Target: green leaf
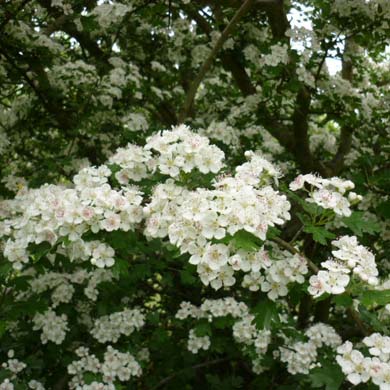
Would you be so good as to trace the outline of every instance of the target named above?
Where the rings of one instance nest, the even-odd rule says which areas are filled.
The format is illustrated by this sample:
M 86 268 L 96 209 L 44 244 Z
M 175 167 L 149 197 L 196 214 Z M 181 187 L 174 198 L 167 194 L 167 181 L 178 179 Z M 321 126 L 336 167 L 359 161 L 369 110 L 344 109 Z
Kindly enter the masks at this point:
M 379 204 L 376 208 L 376 210 L 377 214 L 378 214 L 384 218 L 389 219 L 390 219 L 390 199 Z
M 96 374 L 89 372 L 87 372 L 83 374 L 83 378 L 86 384 L 90 384 L 94 381 L 98 380 L 99 378 Z
M 336 236 L 335 234 L 329 231 L 323 227 L 310 225 L 304 227 L 304 232 L 312 234 L 313 240 L 323 245 L 327 245 L 327 240 L 335 238 Z
M 159 349 L 162 344 L 166 343 L 169 339 L 170 338 L 165 329 L 160 328 L 156 328 L 151 337 L 151 346 L 156 349 Z
M 364 305 L 360 304 L 358 308 L 361 316 L 362 320 L 370 324 L 374 331 L 382 332 L 384 327 L 382 322 L 378 320 L 377 316 L 373 313 L 366 309 Z
M 364 233 L 370 234 L 374 234 L 380 231 L 380 227 L 377 222 L 364 219 L 364 212 L 356 211 L 352 213 L 350 217 L 343 217 L 342 222 L 350 229 L 351 229 L 354 234 L 361 237 Z
M 180 274 L 181 282 L 185 285 L 194 285 L 197 280 L 197 278 L 187 269 L 185 269 L 180 272 Z
M 274 323 L 279 323 L 279 317 L 277 308 L 276 303 L 270 300 L 266 299 L 255 306 L 254 313 L 255 317 L 254 321 L 258 329 L 270 329 L 273 322 Z
M 247 251 L 254 251 L 260 249 L 261 245 L 261 240 L 252 234 L 244 230 L 239 230 L 241 231 L 236 232 L 233 237 L 232 242 L 237 249 L 243 249 Z
M 337 295 L 333 296 L 332 299 L 334 303 L 338 306 L 348 307 L 352 306 L 353 302 L 353 300 L 350 295 L 343 293 L 345 294 Z
M 31 251 L 34 262 L 36 262 L 49 253 L 52 248 L 52 246 L 47 242 L 43 242 L 37 245 L 32 245 Z
M 199 322 L 195 327 L 195 333 L 197 337 L 202 337 L 208 335 L 210 336 L 212 332 L 210 323 L 206 322 Z
M 324 211 L 325 210 L 321 207 L 313 203 L 308 202 L 300 196 L 293 192 L 289 190 L 287 190 L 288 195 L 297 203 L 302 207 L 304 211 L 306 211 L 309 215 L 314 216 L 320 215 L 322 211 Z
M 2 280 L 6 279 L 6 278 L 10 272 L 11 272 L 13 268 L 11 262 L 8 262 L 8 261 L 0 265 L 0 279 Z
M 117 230 L 110 233 L 107 238 L 108 243 L 116 250 L 124 250 L 128 251 L 129 249 L 133 247 L 134 248 L 136 244 L 135 236 L 134 232 L 128 231 L 130 232 L 121 231 Z
M 10 372 L 9 371 L 4 369 L 0 369 L 0 380 L 1 382 L 6 379 L 9 378 L 10 374 Z
M 385 190 L 386 190 L 390 189 L 390 176 L 388 172 L 388 170 L 382 170 L 384 171 L 378 173 L 372 177 L 370 178 L 370 182 L 375 185 Z
M 330 294 L 325 292 L 325 293 L 322 294 L 318 297 L 314 298 L 315 302 L 318 302 L 323 301 L 329 298 L 330 296 Z
M 48 309 L 48 303 L 43 300 L 39 300 L 39 298 L 32 298 L 25 302 L 17 302 L 12 305 L 7 313 L 7 319 L 12 320 L 17 320 L 27 315 L 33 315 L 39 312 L 41 313 Z
M 270 226 L 267 231 L 267 239 L 272 239 L 272 238 L 280 236 L 281 233 L 280 229 L 276 228 L 277 227 Z
M 369 306 L 374 304 L 381 305 L 385 305 L 390 304 L 390 290 L 370 290 L 368 291 L 364 291 L 359 297 L 360 302 L 365 306 Z
M 111 270 L 115 276 L 119 277 L 120 276 L 125 276 L 128 274 L 129 268 L 129 262 L 121 258 L 117 258 L 116 257 L 115 262 Z
M 344 376 L 339 366 L 335 364 L 323 363 L 321 367 L 317 367 L 312 370 L 309 375 L 309 378 L 311 382 L 312 388 L 316 388 L 325 387 L 326 390 L 338 390 L 343 382 L 344 380 Z
M 129 274 L 129 280 L 133 282 L 135 282 L 146 278 L 150 276 L 151 272 L 151 268 L 150 264 L 144 263 L 140 263 L 142 264 L 137 264 L 131 265 L 130 271 Z
M 218 317 L 213 320 L 213 324 L 215 328 L 220 329 L 231 327 L 234 323 L 231 318 L 227 317 Z
M 0 338 L 2 337 L 7 330 L 7 322 L 3 320 L 1 320 L 0 323 Z
M 38 357 L 37 355 L 33 355 L 23 360 L 28 365 L 29 369 L 40 369 L 44 368 L 45 364 L 43 359 L 39 358 Z
M 156 326 L 160 323 L 160 316 L 159 312 L 155 311 L 156 312 L 152 312 L 148 313 L 147 318 L 147 323 L 151 323 L 149 324 Z

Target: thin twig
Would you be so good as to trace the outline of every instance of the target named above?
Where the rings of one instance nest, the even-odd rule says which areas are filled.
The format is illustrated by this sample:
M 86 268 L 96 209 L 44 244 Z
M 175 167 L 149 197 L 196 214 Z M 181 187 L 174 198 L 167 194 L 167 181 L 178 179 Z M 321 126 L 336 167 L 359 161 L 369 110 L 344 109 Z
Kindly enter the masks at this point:
M 18 14 L 31 0 L 24 0 L 18 7 L 15 12 L 14 14 L 10 14 L 4 19 L 0 25 L 0 32 L 2 32 L 2 31 L 10 20 L 14 19 Z
M 367 328 L 364 323 L 361 319 L 358 312 L 351 307 L 347 307 L 347 312 L 350 316 L 355 322 L 357 326 L 363 335 L 366 336 L 370 335 L 371 333 Z
M 188 115 L 194 100 L 197 91 L 203 79 L 210 68 L 215 58 L 222 47 L 232 32 L 233 32 L 239 21 L 246 13 L 249 9 L 253 2 L 253 0 L 246 0 L 238 10 L 224 30 L 210 53 L 208 57 L 201 67 L 198 74 L 192 83 L 187 94 L 183 108 L 179 115 L 179 123 L 181 123 L 185 120 Z
M 314 273 L 318 273 L 319 269 L 314 263 L 301 253 L 297 249 L 287 242 L 282 239 L 278 237 L 274 237 L 270 239 L 294 254 L 298 254 L 303 257 L 306 261 L 309 267 Z M 347 312 L 350 316 L 355 322 L 362 334 L 366 336 L 370 334 L 370 332 L 365 325 L 357 311 L 350 307 L 348 307 Z
M 294 235 L 292 239 L 291 239 L 289 243 L 291 244 L 292 243 L 296 241 L 299 236 L 302 233 L 304 226 L 303 224 L 297 231 Z

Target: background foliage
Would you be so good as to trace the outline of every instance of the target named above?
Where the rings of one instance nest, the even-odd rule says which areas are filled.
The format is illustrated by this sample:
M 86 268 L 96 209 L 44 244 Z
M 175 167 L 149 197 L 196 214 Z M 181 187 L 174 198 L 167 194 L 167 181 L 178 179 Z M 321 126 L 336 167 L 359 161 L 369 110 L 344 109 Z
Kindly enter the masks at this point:
M 2 362 L 6 362 L 0 373 L 1 389 L 41 388 L 35 379 L 48 389 L 72 388 L 70 365 L 81 358 L 75 351 L 86 346 L 101 362 L 109 344 L 98 341 L 92 332 L 99 318 L 127 310 L 140 310 L 142 321 L 132 311 L 122 323 L 142 323 L 110 344 L 117 350 L 134 357 L 143 373 L 126 380 L 103 378 L 101 371 L 82 373 L 79 388 L 104 388 L 92 382 L 106 383 L 106 388 L 169 389 L 253 389 L 257 388 L 292 389 L 322 388 L 327 390 L 352 387 L 354 382 L 336 361 L 336 347 L 323 347 L 305 372 L 294 373 L 280 356 L 280 347 L 297 348 L 295 343 L 309 340 L 308 329 L 319 322 L 331 325 L 342 339 L 357 344 L 374 332 L 389 337 L 390 289 L 389 275 L 389 170 L 390 70 L 389 66 L 390 2 L 386 0 L 305 0 L 295 1 L 271 0 L 175 1 L 125 0 L 119 1 L 35 0 L 5 0 L 0 8 L 0 197 L 1 266 L 0 325 Z M 242 286 L 243 274 L 216 290 L 201 281 L 196 265 L 189 263 L 190 255 L 163 235 L 144 234 L 146 220 L 132 221 L 130 229 L 87 228 L 74 234 L 88 243 L 97 240 L 113 248 L 114 265 L 101 269 L 88 260 L 93 256 L 93 243 L 86 261 L 73 261 L 71 230 L 42 238 L 37 231 L 23 230 L 22 235 L 30 237 L 26 260 L 16 267 L 20 254 L 7 244 L 26 219 L 44 219 L 45 210 L 53 209 L 52 197 L 41 194 L 44 183 L 57 184 L 57 200 L 67 199 L 66 190 L 85 188 L 71 180 L 83 167 L 107 165 L 112 176 L 106 180 L 118 193 L 123 185 L 115 174 L 124 167 L 111 159 L 117 149 L 132 142 L 142 149 L 126 149 L 129 162 L 145 158 L 150 135 L 183 123 L 225 152 L 224 169 L 196 168 L 173 177 L 177 186 L 190 190 L 211 189 L 218 172 L 229 178 L 247 159 L 244 152 L 251 149 L 271 162 L 284 174 L 282 179 L 268 167 L 260 173 L 254 191 L 270 185 L 276 197 L 285 195 L 291 205 L 290 214 L 277 227 L 270 225 L 265 238 L 243 229 L 215 241 L 248 252 L 269 251 L 272 261 L 290 261 L 296 254 L 306 259 L 309 267 L 302 283 L 289 283 L 288 294 L 272 299 L 259 281 L 257 290 Z M 308 293 L 309 281 L 335 249 L 331 242 L 345 235 L 353 236 L 375 256 L 379 284 L 373 286 L 355 277 L 342 293 L 315 295 Z M 351 214 L 307 200 L 307 193 L 293 191 L 289 185 L 299 174 L 310 174 L 351 180 L 362 199 L 351 199 Z M 179 319 L 176 315 L 183 300 L 199 307 L 206 300 L 220 300 L 228 297 L 245 304 L 251 316 L 248 326 L 267 344 L 265 350 L 247 342 L 231 335 L 238 318 L 231 314 Z M 155 198 L 156 184 L 169 183 L 169 174 L 161 162 L 158 170 L 138 180 L 130 177 L 143 193 L 140 203 L 130 195 L 126 201 L 144 210 Z M 387 379 L 357 384 L 359 389 L 390 388 L 389 348 L 380 357 L 387 365 Z M 86 183 L 102 182 L 105 173 L 86 170 Z M 202 347 L 194 354 L 188 344 L 191 329 Z M 45 322 L 54 334 L 45 344 L 41 338 Z M 63 339 L 61 333 L 61 314 L 68 320 Z M 120 325 L 109 316 L 107 331 Z M 19 370 L 12 354 L 27 365 Z M 213 309 L 231 307 L 222 300 Z M 218 154 L 215 148 L 210 154 L 215 164 Z M 367 356 L 368 344 L 359 349 Z M 37 202 L 42 213 L 34 214 Z

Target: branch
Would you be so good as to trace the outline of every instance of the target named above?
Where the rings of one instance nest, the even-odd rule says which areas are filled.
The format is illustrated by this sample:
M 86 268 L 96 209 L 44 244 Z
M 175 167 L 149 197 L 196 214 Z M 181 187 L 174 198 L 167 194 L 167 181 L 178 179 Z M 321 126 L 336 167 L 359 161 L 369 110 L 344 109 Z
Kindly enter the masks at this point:
M 279 237 L 274 237 L 270 239 L 275 242 L 293 254 L 297 254 L 301 256 L 306 261 L 308 266 L 312 271 L 314 273 L 318 273 L 319 269 L 312 261 L 305 256 L 293 246 Z
M 319 64 L 315 75 L 314 78 L 315 81 L 314 81 L 316 88 L 317 86 L 322 69 L 328 55 L 329 47 L 327 46 L 321 59 Z
M 295 139 L 293 151 L 297 161 L 305 172 L 311 172 L 314 166 L 313 157 L 309 147 L 308 124 L 309 112 L 311 100 L 311 95 L 309 90 L 303 85 L 302 85 L 297 95 L 296 101 L 295 105 L 296 105 L 292 119 L 292 129 Z
M 28 76 L 26 72 L 20 67 L 17 64 L 7 52 L 0 47 L 0 54 L 2 54 L 12 67 L 17 70 L 34 92 L 35 94 L 42 103 L 45 108 L 49 111 L 47 102 L 44 96 L 35 85 L 33 81 Z
M 341 128 L 339 143 L 338 148 L 335 156 L 329 164 L 331 170 L 333 175 L 337 175 L 342 169 L 344 167 L 345 157 L 351 149 L 352 144 L 352 140 L 353 128 L 349 126 L 345 125 Z
M 64 374 L 54 385 L 54 390 L 65 390 L 65 389 L 67 386 L 67 382 L 69 378 L 68 379 L 68 374 Z
M 233 53 L 224 50 L 221 55 L 222 64 L 226 70 L 230 71 L 235 81 L 243 96 L 248 96 L 256 94 L 256 88 L 252 83 L 244 67 L 237 58 L 243 57 L 235 52 Z M 262 126 L 274 137 L 278 140 L 280 144 L 289 149 L 293 146 L 292 141 L 292 134 L 287 127 L 283 125 L 280 121 L 271 114 L 264 103 L 260 103 L 258 108 L 257 119 Z M 184 10 L 195 21 L 205 34 L 209 36 L 213 30 L 206 19 L 196 11 L 189 7 Z M 272 0 L 273 3 L 276 0 Z
M 273 1 L 266 1 L 262 2 L 264 6 L 270 25 L 273 36 L 278 39 L 286 39 L 286 32 L 290 27 L 289 21 L 288 21 L 286 13 L 284 9 L 284 0 L 275 0 Z
M 227 71 L 230 71 L 238 87 L 244 96 L 248 96 L 256 93 L 256 89 L 253 85 L 243 65 L 238 60 L 239 56 L 235 55 L 229 51 L 223 51 L 221 55 L 222 64 Z M 210 37 L 211 33 L 213 30 L 206 19 L 196 11 L 191 8 L 186 9 L 186 11 L 189 16 L 194 20 L 203 31 L 204 33 Z
M 172 374 L 161 380 L 158 384 L 154 386 L 151 390 L 155 390 L 159 388 L 179 375 L 184 372 L 188 370 L 193 370 L 204 367 L 209 366 L 215 365 L 229 360 L 226 358 L 219 358 L 221 359 L 217 359 L 210 361 L 194 365 L 195 366 L 188 367 L 180 370 Z
M 371 334 L 371 331 L 368 329 L 367 328 L 364 323 L 360 317 L 359 313 L 351 307 L 348 307 L 347 310 L 348 315 L 355 321 L 361 333 L 365 336 L 367 336 Z
M 344 124 L 341 128 L 339 143 L 337 152 L 333 159 L 328 164 L 333 176 L 341 171 L 344 166 L 345 161 L 345 157 L 349 152 L 351 148 L 352 142 L 353 129 L 351 126 Z M 356 47 L 353 41 L 353 38 L 348 38 L 346 41 L 345 52 L 344 50 L 342 61 L 342 68 L 341 72 L 342 78 L 352 83 L 353 77 L 353 64 L 351 56 L 350 56 L 354 48 Z
M 388 76 L 382 79 L 377 81 L 375 84 L 377 87 L 381 87 L 388 86 L 390 83 L 390 77 Z
M 237 25 L 240 19 L 244 16 L 251 6 L 254 0 L 246 0 L 238 10 L 224 30 L 215 45 L 208 57 L 200 69 L 198 74 L 195 79 L 191 85 L 186 97 L 185 103 L 179 116 L 179 123 L 183 122 L 187 117 L 192 105 L 197 91 L 203 79 L 210 68 L 215 58 L 220 50 L 221 49 L 231 33 L 233 32 Z

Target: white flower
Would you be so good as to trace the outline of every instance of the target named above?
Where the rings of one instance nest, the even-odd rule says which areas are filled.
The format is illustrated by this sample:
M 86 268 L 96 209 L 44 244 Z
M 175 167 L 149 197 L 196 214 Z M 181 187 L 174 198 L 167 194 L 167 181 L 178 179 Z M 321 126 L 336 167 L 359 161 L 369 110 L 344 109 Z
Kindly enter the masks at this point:
M 223 286 L 225 287 L 229 287 L 234 285 L 236 280 L 233 275 L 234 271 L 231 266 L 225 265 L 219 269 L 217 278 L 213 279 L 210 283 L 211 287 L 217 290 Z
M 226 226 L 227 222 L 226 217 L 222 216 L 218 216 L 218 214 L 214 211 L 210 210 L 202 213 L 198 219 L 201 226 L 202 230 L 201 234 L 208 239 L 212 239 L 213 237 L 217 239 L 222 239 L 225 235 L 225 229 L 220 225 Z
M 96 247 L 96 248 L 93 249 L 91 263 L 95 265 L 100 268 L 109 267 L 111 267 L 115 262 L 114 257 L 115 253 L 113 248 L 106 244 L 102 243 L 98 243 Z
M 217 271 L 228 262 L 229 256 L 229 250 L 227 246 L 223 244 L 213 244 L 208 246 L 203 257 L 202 258 L 202 262 L 206 263 L 212 270 Z
M 285 284 L 280 282 L 281 281 L 276 281 L 272 275 L 268 275 L 266 280 L 261 286 L 261 291 L 266 292 L 267 292 L 267 296 L 272 300 L 276 300 L 279 296 L 285 296 L 288 294 L 288 290 Z
M 383 354 L 390 354 L 390 337 L 386 336 L 382 336 L 382 335 L 378 333 L 374 333 L 369 336 L 370 337 L 366 337 L 362 340 L 364 344 L 369 347 L 369 351 L 371 355 L 378 356 L 382 355 Z
M 246 274 L 243 279 L 242 286 L 245 288 L 249 288 L 250 291 L 258 291 L 260 288 L 265 279 L 263 278 L 265 277 L 260 274 L 260 272 L 251 272 L 250 274 Z
M 105 219 L 102 220 L 100 224 L 101 228 L 109 232 L 114 230 L 118 230 L 120 226 L 121 220 L 120 215 L 115 213 L 111 211 L 107 211 L 104 215 Z

